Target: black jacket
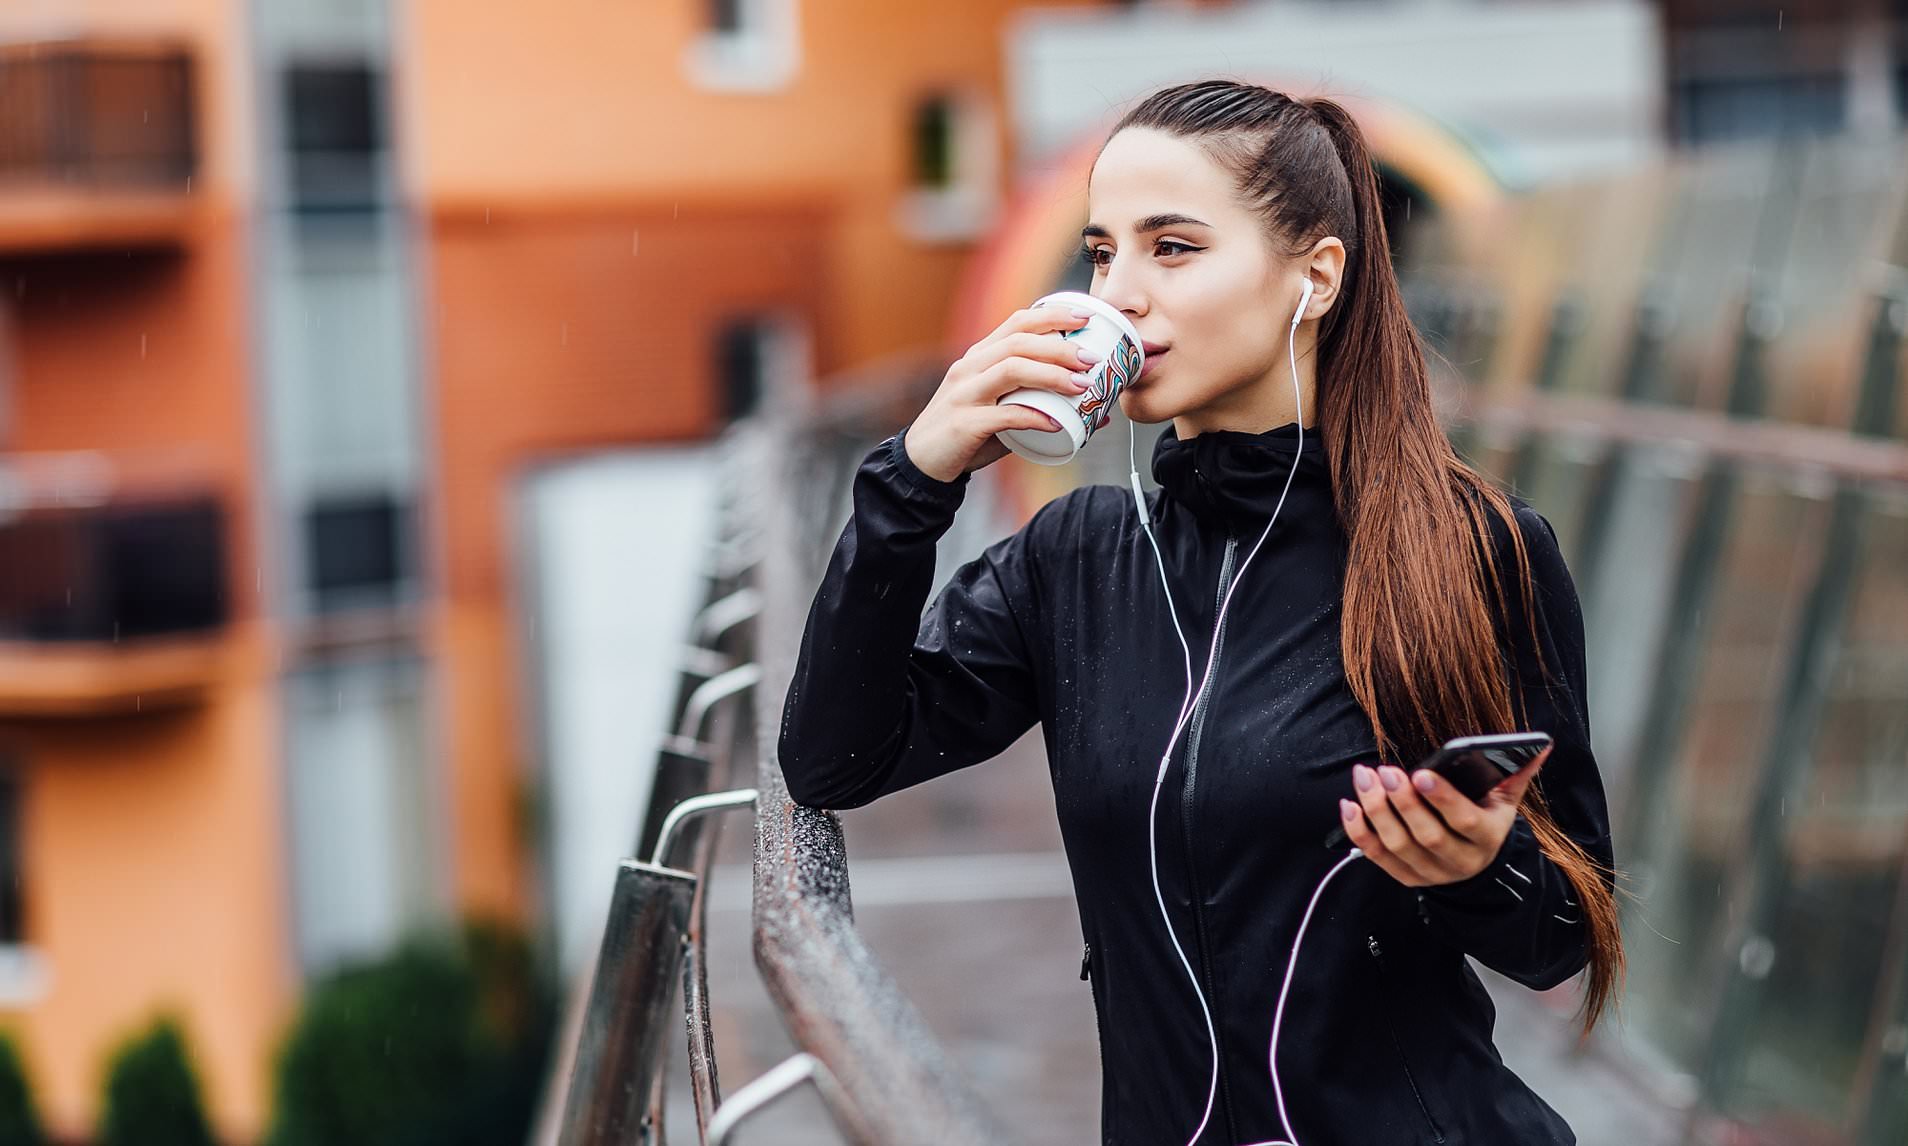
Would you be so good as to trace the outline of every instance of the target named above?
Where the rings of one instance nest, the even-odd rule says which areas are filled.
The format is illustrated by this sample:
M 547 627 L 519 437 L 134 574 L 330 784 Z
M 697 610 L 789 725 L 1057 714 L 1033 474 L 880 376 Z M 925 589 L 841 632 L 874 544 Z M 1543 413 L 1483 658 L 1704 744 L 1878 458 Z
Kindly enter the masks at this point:
M 944 484 L 915 468 L 896 434 L 869 454 L 853 479 L 853 510 L 814 600 L 783 714 L 779 750 L 790 793 L 803 804 L 842 809 L 988 759 L 1040 722 L 1088 952 L 1102 1050 L 1104 1143 L 1185 1144 L 1207 1103 L 1211 1050 L 1197 1001 L 1163 928 L 1148 868 L 1146 818 L 1158 763 L 1186 690 L 1184 660 L 1129 489 L 1081 487 L 1041 508 L 1025 526 L 958 569 L 924 614 L 940 539 L 963 499 L 966 477 Z M 1371 728 L 1345 681 L 1339 641 L 1345 551 L 1319 432 L 1309 429 L 1288 501 L 1228 607 L 1209 696 L 1177 746 L 1157 811 L 1160 882 L 1179 939 L 1203 983 L 1221 1045 L 1219 1092 L 1202 1143 L 1255 1143 L 1283 1137 L 1267 1068 L 1269 1026 L 1295 931 L 1313 888 L 1344 851 L 1323 848 L 1355 762 L 1377 760 Z M 1494 1007 L 1465 955 L 1539 990 L 1563 983 L 1586 963 L 1586 931 L 1571 887 L 1521 818 L 1492 866 L 1463 883 L 1415 891 L 1361 860 L 1333 880 L 1306 936 L 1281 1035 L 1278 1063 L 1293 1129 L 1304 1146 L 1381 1146 L 1431 1142 L 1510 1146 L 1575 1142 L 1567 1123 L 1503 1064 L 1492 1042 Z M 1153 449 L 1151 516 L 1199 680 L 1223 588 L 1265 526 L 1292 460 L 1296 425 L 1258 435 L 1216 430 L 1180 442 L 1169 429 Z M 1611 861 L 1606 803 L 1587 734 L 1582 623 L 1574 588 L 1547 520 L 1519 501 L 1516 516 L 1531 556 L 1539 642 L 1497 619 L 1531 725 L 1556 739 L 1539 783 L 1559 824 L 1601 861 Z M 1494 540 L 1510 568 L 1508 530 Z

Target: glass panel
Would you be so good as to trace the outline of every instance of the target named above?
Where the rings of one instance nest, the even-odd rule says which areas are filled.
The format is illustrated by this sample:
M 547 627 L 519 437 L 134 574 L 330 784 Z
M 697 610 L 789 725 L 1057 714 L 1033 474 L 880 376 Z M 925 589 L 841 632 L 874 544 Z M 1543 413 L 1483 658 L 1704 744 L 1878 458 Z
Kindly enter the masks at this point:
M 1469 421 L 1475 408 L 1487 400 L 1487 390 L 1518 354 L 1518 342 L 1529 338 L 1528 300 L 1505 294 L 1507 267 L 1517 261 L 1513 256 L 1543 236 L 1529 231 L 1523 217 L 1534 199 L 1507 199 L 1501 202 L 1449 215 L 1422 213 L 1406 234 L 1394 234 L 1394 248 L 1400 251 L 1401 288 L 1409 315 L 1422 336 L 1437 411 L 1457 450 L 1469 457 L 1476 449 L 1477 428 Z M 1407 202 L 1416 192 L 1408 183 L 1395 179 L 1387 185 L 1388 203 Z
M 1572 565 L 1584 611 L 1593 739 L 1616 825 L 1632 822 L 1628 806 L 1635 770 L 1640 766 L 1638 741 L 1649 702 L 1656 689 L 1658 635 L 1668 626 L 1672 592 L 1698 472 L 1687 455 L 1668 448 L 1630 451 L 1613 462 L 1606 478 L 1609 520 L 1599 549 L 1576 554 Z M 1620 859 L 1628 853 L 1633 842 L 1619 835 L 1616 841 Z
M 1651 170 L 1603 187 L 1573 207 L 1575 216 L 1554 219 L 1551 226 L 1576 232 L 1564 272 L 1573 304 L 1575 330 L 1557 373 L 1557 389 L 1571 393 L 1617 396 L 1636 333 L 1637 302 L 1656 273 L 1656 252 L 1676 237 L 1664 232 L 1672 182 L 1666 173 Z
M 1642 768 L 1668 767 L 1658 806 L 1650 809 L 1630 869 L 1639 898 L 1627 933 L 1631 963 L 1628 992 L 1633 1030 L 1678 1065 L 1693 1072 L 1701 1068 L 1715 995 L 1717 959 L 1727 931 L 1722 909 L 1734 877 L 1773 699 L 1777 697 L 1795 614 L 1815 572 L 1815 543 L 1827 511 L 1821 501 L 1798 497 L 1763 477 L 1745 475 L 1708 603 L 1705 640 L 1693 681 L 1655 681 L 1655 688 L 1689 688 L 1686 721 L 1673 746 L 1642 748 L 1665 753 L 1663 759 L 1639 761 Z
M 1748 1124 L 1792 1134 L 1799 1141 L 1842 1141 L 1842 1125 L 1864 1105 L 1855 1094 L 1864 1048 L 1877 1049 L 1884 955 L 1904 862 L 1904 823 L 1908 823 L 1908 497 L 1897 496 L 1872 507 L 1857 560 L 1860 571 L 1830 664 L 1807 781 L 1785 824 L 1787 875 L 1770 935 L 1774 956 L 1728 1089 L 1716 1099 L 1720 1109 Z M 1898 1063 L 1881 1085 L 1902 1085 Z
M 1671 320 L 1665 371 L 1656 397 L 1672 404 L 1722 408 L 1729 383 L 1761 224 L 1774 179 L 1777 158 L 1769 148 L 1721 149 L 1684 160 L 1662 249 L 1655 255 Z
M 1575 565 L 1580 542 L 1583 514 L 1588 486 L 1596 479 L 1599 464 L 1609 452 L 1606 444 L 1590 437 L 1567 434 L 1548 434 L 1534 437 L 1520 462 L 1515 479 L 1517 492 L 1550 521 L 1567 562 Z
M 1768 351 L 1769 415 L 1788 421 L 1848 427 L 1874 324 L 1874 276 L 1850 271 L 1875 259 L 1878 239 L 1888 234 L 1896 209 L 1899 156 L 1896 150 L 1837 140 L 1797 148 L 1792 154 L 1800 182 L 1792 233 L 1771 242 L 1780 262 L 1780 328 Z
M 1526 451 L 1526 442 L 1535 442 L 1534 436 L 1530 437 L 1498 427 L 1485 426 L 1463 434 L 1458 447 L 1461 454 L 1473 467 L 1502 486 L 1508 487 L 1520 456 Z M 1460 426 L 1453 429 L 1453 440 L 1457 441 L 1461 431 L 1468 431 L 1469 427 Z
M 1899 379 L 1908 379 L 1908 337 L 1899 342 L 1895 358 L 1898 382 L 1892 402 L 1892 418 L 1884 418 L 1884 424 L 1892 423 L 1892 435 L 1896 440 L 1908 441 L 1908 393 L 1904 393 L 1908 386 L 1899 384 Z M 1908 307 L 1908 302 L 1897 301 L 1891 304 L 1898 308 Z

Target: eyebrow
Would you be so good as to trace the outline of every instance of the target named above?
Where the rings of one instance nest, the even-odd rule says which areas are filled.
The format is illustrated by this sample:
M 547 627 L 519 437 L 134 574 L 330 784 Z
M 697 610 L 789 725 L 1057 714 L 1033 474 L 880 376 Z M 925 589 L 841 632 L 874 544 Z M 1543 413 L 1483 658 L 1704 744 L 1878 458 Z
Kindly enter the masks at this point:
M 1139 220 L 1135 228 L 1136 232 L 1143 235 L 1176 226 L 1192 226 L 1207 227 L 1211 225 L 1199 220 L 1182 214 L 1165 213 L 1147 216 Z M 1089 223 L 1081 232 L 1083 238 L 1097 237 L 1102 238 L 1113 237 L 1106 228 L 1098 224 Z

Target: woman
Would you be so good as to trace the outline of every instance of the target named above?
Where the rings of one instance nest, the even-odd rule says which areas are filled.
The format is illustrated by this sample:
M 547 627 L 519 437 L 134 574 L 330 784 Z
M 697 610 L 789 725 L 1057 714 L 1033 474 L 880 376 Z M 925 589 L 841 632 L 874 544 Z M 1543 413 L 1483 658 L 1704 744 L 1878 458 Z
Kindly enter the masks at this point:
M 1425 1142 L 1515 1146 L 1576 1141 L 1566 1122 L 1503 1065 L 1492 1043 L 1493 1006 L 1465 956 L 1541 990 L 1583 971 L 1586 1033 L 1613 1000 L 1622 967 L 1606 806 L 1587 731 L 1581 612 L 1549 523 L 1462 463 L 1435 421 L 1425 365 L 1391 267 L 1375 174 L 1358 128 L 1339 104 L 1215 80 L 1160 90 L 1122 118 L 1092 170 L 1085 248 L 1095 295 L 1123 311 L 1147 343 L 1147 367 L 1119 400 L 1130 420 L 1173 423 L 1152 452 L 1151 539 L 1130 491 L 1103 485 L 1072 491 L 956 573 L 923 617 L 938 540 L 960 505 L 969 473 L 1003 456 L 999 430 L 1053 427 L 1043 414 L 994 400 L 1021 385 L 1078 393 L 1076 351 L 1056 335 L 1085 321 L 1071 310 L 1023 310 L 965 354 L 912 425 L 869 454 L 854 479 L 854 508 L 813 605 L 784 712 L 779 752 L 791 795 L 805 804 L 844 809 L 991 757 L 1041 723 L 1085 937 L 1103 1053 L 1103 1142 L 1377 1146 Z M 1553 751 L 1473 805 L 1440 780 L 1402 771 L 1451 736 L 1530 729 L 1550 733 Z M 1329 875 L 1293 970 L 1289 997 L 1281 991 L 1302 918 Z M 1321 845 L 1338 823 L 1369 863 Z

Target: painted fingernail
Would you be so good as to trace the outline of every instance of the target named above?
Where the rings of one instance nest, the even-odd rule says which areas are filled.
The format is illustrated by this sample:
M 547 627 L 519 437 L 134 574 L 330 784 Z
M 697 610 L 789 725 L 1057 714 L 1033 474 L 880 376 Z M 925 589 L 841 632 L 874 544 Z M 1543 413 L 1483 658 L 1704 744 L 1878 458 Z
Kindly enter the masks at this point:
M 1083 346 L 1076 346 L 1076 354 L 1081 361 L 1088 364 L 1093 364 L 1103 360 L 1104 356 L 1099 352 L 1091 348 Z
M 1420 791 L 1428 794 L 1435 789 L 1435 779 L 1430 770 L 1420 770 L 1414 774 L 1413 780 L 1416 788 Z
M 1402 774 L 1398 769 L 1391 767 L 1385 767 L 1380 772 L 1380 778 L 1387 791 L 1398 791 L 1402 784 Z
M 1083 392 L 1088 389 L 1088 385 L 1090 380 L 1090 375 L 1082 372 L 1076 372 L 1071 375 L 1076 392 Z
M 1360 791 L 1368 791 L 1372 788 L 1373 778 L 1372 770 L 1362 764 L 1354 765 L 1353 774 L 1355 787 Z
M 1090 319 L 1095 315 L 1093 311 L 1077 307 L 1073 307 L 1071 311 L 1074 317 L 1082 319 Z
M 1360 807 L 1352 801 L 1341 798 L 1340 802 L 1342 819 L 1347 823 L 1352 823 L 1356 818 Z

